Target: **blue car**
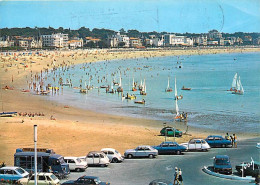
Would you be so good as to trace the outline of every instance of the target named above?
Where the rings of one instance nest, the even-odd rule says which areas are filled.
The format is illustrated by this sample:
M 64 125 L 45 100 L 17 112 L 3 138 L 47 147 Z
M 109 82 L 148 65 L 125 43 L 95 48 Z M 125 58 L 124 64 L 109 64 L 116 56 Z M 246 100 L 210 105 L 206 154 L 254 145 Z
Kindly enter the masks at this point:
M 232 168 L 229 157 L 226 155 L 217 155 L 217 157 L 216 155 L 214 159 L 213 168 L 214 172 L 225 174 L 232 174 Z
M 22 178 L 27 178 L 29 175 L 29 173 L 23 169 L 19 167 L 3 167 L 1 168 L 0 169 L 0 180 L 9 181 L 16 181 Z
M 153 146 L 153 148 L 158 150 L 158 154 L 175 154 L 179 155 L 183 153 L 182 152 L 186 151 L 186 147 L 182 146 L 181 146 L 176 142 L 162 142 L 161 144 L 157 146 Z
M 226 139 L 221 136 L 215 135 L 211 135 L 209 136 L 204 140 L 212 147 L 224 147 L 222 148 L 227 147 L 232 146 L 232 145 L 231 141 Z

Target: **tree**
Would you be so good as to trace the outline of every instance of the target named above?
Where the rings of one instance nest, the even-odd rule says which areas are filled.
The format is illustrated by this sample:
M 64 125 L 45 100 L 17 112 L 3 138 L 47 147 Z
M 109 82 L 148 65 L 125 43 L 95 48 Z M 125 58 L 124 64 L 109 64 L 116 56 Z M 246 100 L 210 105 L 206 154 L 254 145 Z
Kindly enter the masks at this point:
M 97 43 L 99 48 L 101 49 L 104 48 L 108 48 L 108 44 L 105 42 L 101 40 L 102 41 L 100 41 Z
M 86 45 L 86 47 L 88 47 L 92 48 L 96 47 L 95 43 L 93 41 L 89 41 Z

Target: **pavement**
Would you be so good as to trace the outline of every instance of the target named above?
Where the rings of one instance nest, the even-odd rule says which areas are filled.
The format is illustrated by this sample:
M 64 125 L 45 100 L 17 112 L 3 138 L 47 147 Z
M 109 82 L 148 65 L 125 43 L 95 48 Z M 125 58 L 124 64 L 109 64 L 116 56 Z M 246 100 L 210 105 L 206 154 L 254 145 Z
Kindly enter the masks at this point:
M 183 178 L 183 183 L 186 185 L 218 185 L 222 184 L 229 185 L 244 185 L 250 183 L 237 180 L 233 180 L 225 179 L 209 175 L 203 172 L 202 169 L 205 166 L 213 166 L 213 157 L 216 155 L 229 155 L 233 169 L 235 173 L 235 166 L 242 162 L 250 162 L 252 157 L 256 161 L 260 161 L 260 149 L 256 149 L 256 144 L 260 142 L 260 138 L 256 138 L 238 142 L 238 148 L 214 148 L 207 152 L 187 152 L 183 155 L 160 155 L 154 159 L 125 159 L 123 163 L 111 164 L 107 167 L 90 167 L 84 172 L 72 172 L 69 177 L 69 180 L 74 180 L 83 175 L 98 176 L 103 181 L 109 182 L 113 185 L 148 185 L 152 181 L 156 179 L 165 179 L 173 182 L 174 167 L 182 168 Z M 64 180 L 60 181 L 64 183 Z

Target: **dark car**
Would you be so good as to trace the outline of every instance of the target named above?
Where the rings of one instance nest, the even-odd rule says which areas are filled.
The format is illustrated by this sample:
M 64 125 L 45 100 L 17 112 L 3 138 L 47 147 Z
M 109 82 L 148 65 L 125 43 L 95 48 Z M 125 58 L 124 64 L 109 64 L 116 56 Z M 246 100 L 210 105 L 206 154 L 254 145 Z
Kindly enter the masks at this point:
M 164 127 L 160 132 L 161 135 L 165 135 L 166 133 L 166 136 L 174 136 L 174 132 L 175 133 L 175 137 L 181 137 L 182 135 L 182 131 L 178 130 L 180 129 L 175 129 L 172 127 L 166 126 L 168 127 Z M 167 133 L 166 131 L 167 129 Z
M 230 140 L 225 139 L 221 136 L 215 135 L 211 135 L 209 136 L 204 140 L 212 147 L 223 147 L 223 148 L 225 147 L 232 146 L 232 144 Z
M 104 182 L 101 181 L 101 179 L 100 181 L 98 177 L 92 176 L 81 176 L 83 177 L 79 177 L 77 180 L 73 181 L 74 180 L 67 181 L 61 184 L 64 185 L 110 185 L 110 183 Z
M 179 155 L 183 153 L 182 152 L 186 151 L 186 147 L 182 146 L 181 146 L 176 142 L 162 142 L 161 144 L 157 146 L 153 146 L 153 148 L 158 150 L 158 154 L 175 154 Z
M 260 175 L 260 163 L 257 161 L 253 161 L 251 162 L 245 162 L 240 164 L 236 166 L 236 170 L 242 175 L 242 166 L 243 168 L 243 176 L 247 176 L 258 177 L 256 176 Z
M 224 174 L 232 174 L 232 167 L 230 161 L 229 156 L 225 155 L 217 155 L 216 157 L 215 155 L 213 166 L 214 172 L 216 172 Z

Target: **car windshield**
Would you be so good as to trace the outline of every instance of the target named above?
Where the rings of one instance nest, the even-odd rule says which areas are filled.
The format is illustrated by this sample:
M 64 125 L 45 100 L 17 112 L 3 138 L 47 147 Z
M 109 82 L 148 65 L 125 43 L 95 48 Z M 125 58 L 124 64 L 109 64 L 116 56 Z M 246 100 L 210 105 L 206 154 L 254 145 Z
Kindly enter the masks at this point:
M 27 171 L 22 170 L 24 169 L 18 168 L 15 170 L 21 174 L 23 174 Z
M 56 176 L 52 174 L 52 175 L 49 176 L 54 180 L 58 179 L 57 178 Z
M 216 159 L 216 164 L 219 165 L 225 165 L 229 164 L 229 160 L 227 159 Z
M 116 150 L 115 151 L 118 155 L 119 152 Z
M 102 182 L 103 181 L 99 180 L 99 178 L 97 178 L 93 180 L 98 184 Z
M 75 160 L 80 163 L 82 161 L 78 158 Z
M 64 158 L 62 156 L 60 159 L 59 157 L 60 164 L 65 163 Z

